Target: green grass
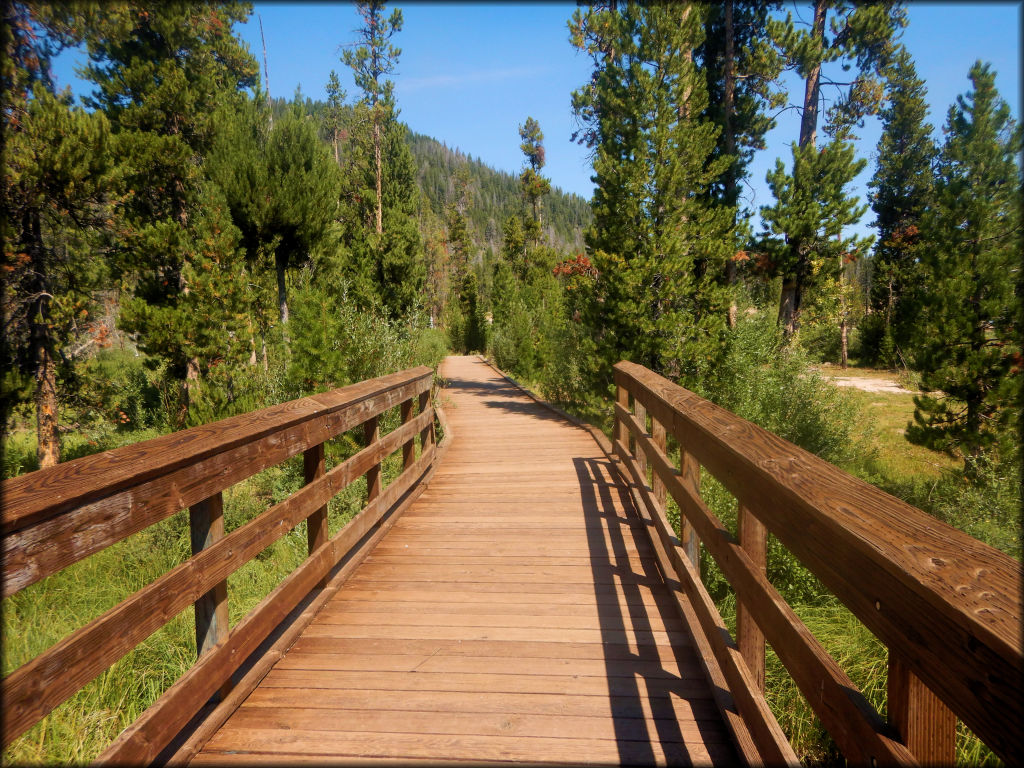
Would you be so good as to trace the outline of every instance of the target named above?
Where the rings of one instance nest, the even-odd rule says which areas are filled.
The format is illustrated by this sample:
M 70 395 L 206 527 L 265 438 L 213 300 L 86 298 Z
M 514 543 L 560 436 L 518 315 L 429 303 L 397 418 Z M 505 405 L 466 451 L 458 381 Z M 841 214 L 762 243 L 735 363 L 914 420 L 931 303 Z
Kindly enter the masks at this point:
M 914 406 L 912 394 L 872 393 L 850 387 L 840 387 L 840 393 L 843 398 L 854 403 L 863 415 L 869 432 L 869 438 L 876 454 L 866 462 L 866 469 L 890 480 L 905 480 L 913 478 L 924 478 L 937 479 L 946 471 L 959 469 L 963 464 L 956 459 L 909 442 L 905 437 L 906 426 L 913 418 Z

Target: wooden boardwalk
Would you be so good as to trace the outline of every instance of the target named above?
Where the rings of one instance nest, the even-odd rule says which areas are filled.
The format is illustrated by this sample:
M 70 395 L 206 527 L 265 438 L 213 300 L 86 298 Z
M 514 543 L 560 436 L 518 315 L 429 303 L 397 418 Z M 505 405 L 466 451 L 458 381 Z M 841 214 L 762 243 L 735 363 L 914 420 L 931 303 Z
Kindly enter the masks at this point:
M 401 518 L 193 762 L 209 763 L 416 761 L 642 764 L 736 763 L 736 755 L 696 656 L 691 637 L 672 605 L 628 492 L 615 481 L 609 462 L 591 436 L 533 401 L 475 357 L 448 358 L 441 370 L 451 385 L 440 397 L 455 439 L 427 489 Z

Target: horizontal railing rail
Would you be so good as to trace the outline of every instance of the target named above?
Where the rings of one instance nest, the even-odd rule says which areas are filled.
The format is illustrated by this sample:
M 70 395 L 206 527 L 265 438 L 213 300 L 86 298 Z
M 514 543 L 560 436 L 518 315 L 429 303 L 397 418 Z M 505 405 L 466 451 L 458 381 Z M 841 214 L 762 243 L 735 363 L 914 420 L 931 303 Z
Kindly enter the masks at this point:
M 189 509 L 192 556 L 5 677 L 2 684 L 3 748 L 187 608 L 195 605 L 197 662 L 107 748 L 100 760 L 134 763 L 152 761 L 210 700 L 230 693 L 232 676 L 314 589 L 324 586 L 337 564 L 366 554 L 368 535 L 402 511 L 412 493 L 429 475 L 435 462 L 434 411 L 429 398 L 434 371 L 424 366 L 87 457 L 4 481 L 2 488 L 3 597 L 7 597 L 182 510 Z M 227 577 L 303 521 L 307 521 L 308 557 L 231 630 L 228 624 Z M 229 534 L 224 533 L 223 492 L 237 483 L 302 453 L 304 486 Z M 367 476 L 367 504 L 333 537 L 328 536 L 327 507 L 329 500 L 362 475 Z M 325 442 L 362 425 L 366 448 L 325 472 Z M 383 488 L 381 461 L 402 449 L 402 472 Z M 381 437 L 379 416 L 399 406 L 401 425 Z M 415 453 L 416 435 L 420 440 L 420 456 Z
M 763 687 L 766 639 L 847 759 L 863 764 L 953 762 L 957 717 L 1008 763 L 1024 754 L 1022 682 L 1024 678 L 1024 652 L 1021 641 L 1022 567 L 1016 560 L 636 364 L 623 361 L 614 367 L 616 386 L 614 448 L 648 508 L 661 552 L 686 592 L 736 697 L 736 706 L 748 724 L 761 722 L 762 739 L 773 744 L 773 729 L 764 720 L 758 701 L 743 694 L 744 689 Z M 805 626 L 766 577 L 767 534 L 771 533 L 889 648 L 887 720 L 882 718 Z M 737 638 L 731 637 L 699 581 L 699 546 L 704 546 L 737 593 Z M 738 501 L 738 529 L 735 535 L 712 513 L 700 496 L 700 467 L 716 478 Z M 663 514 L 667 494 L 677 501 L 682 528 L 677 536 Z M 674 437 L 679 447 L 679 465 L 667 456 L 666 433 Z

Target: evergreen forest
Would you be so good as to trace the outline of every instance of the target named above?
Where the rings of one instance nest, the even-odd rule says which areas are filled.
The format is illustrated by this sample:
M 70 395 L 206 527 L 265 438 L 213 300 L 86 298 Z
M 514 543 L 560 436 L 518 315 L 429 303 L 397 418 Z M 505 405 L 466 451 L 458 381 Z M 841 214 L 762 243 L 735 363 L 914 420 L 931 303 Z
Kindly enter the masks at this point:
M 901 3 L 810 2 L 810 23 L 800 25 L 781 2 L 581 2 L 567 23 L 567 42 L 589 61 L 592 76 L 569 95 L 580 143 L 590 150 L 595 191 L 591 201 L 553 187 L 546 169 L 544 126 L 527 113 L 517 126 L 523 163 L 517 173 L 498 170 L 401 122 L 394 90 L 403 14 L 377 0 L 359 3 L 359 44 L 341 50 L 336 71 L 320 73 L 328 99 L 268 97 L 258 60 L 234 29 L 253 12 L 249 3 L 221 0 L 201 4 L 127 0 L 91 4 L 14 0 L 3 9 L 3 461 L 5 478 L 421 364 L 436 367 L 446 354 L 480 353 L 550 402 L 608 430 L 613 399 L 612 366 L 624 358 L 641 364 L 1020 559 L 1022 352 L 1022 130 L 999 91 L 997 72 L 981 60 L 962 75 L 962 92 L 936 127 L 928 122 L 925 85 L 900 37 L 909 21 Z M 3 601 L 4 675 L 188 555 L 188 521 L 178 516 L 101 555 Z M 187 667 L 196 652 L 187 620 L 170 625 L 4 750 L 5 763 L 89 762 Z M 774 541 L 768 560 L 769 577 L 876 706 L 885 700 L 885 648 Z M 770 652 L 768 702 L 807 762 L 837 763 L 835 747 Z M 796 102 L 800 129 L 766 178 L 773 197 L 755 212 L 744 207 L 743 185 L 781 106 Z M 225 501 L 229 529 L 302 483 L 301 462 L 266 472 Z M 305 538 L 288 536 L 233 584 L 239 612 L 265 596 L 278 568 L 300 557 Z M 886 372 L 914 393 L 898 400 L 834 387 L 821 372 Z M 85 50 L 91 95 L 78 99 L 54 86 L 50 62 L 75 46 Z M 735 619 L 735 597 L 711 560 L 700 566 L 727 622 Z M 958 760 L 996 765 L 996 758 L 961 725 Z M 735 504 L 710 477 L 703 494 L 720 518 L 735 525 Z M 866 158 L 853 139 L 866 118 L 880 120 L 882 137 Z M 95 603 L 75 602 L 80 580 L 108 585 Z M 866 167 L 873 171 L 866 200 L 852 194 L 851 181 Z M 354 498 L 331 503 L 332 526 L 343 525 Z M 357 90 L 346 94 L 337 72 L 351 72 Z M 783 73 L 796 73 L 800 91 L 786 92 Z M 874 235 L 852 234 L 865 214 Z M 870 427 L 889 418 L 884 442 Z

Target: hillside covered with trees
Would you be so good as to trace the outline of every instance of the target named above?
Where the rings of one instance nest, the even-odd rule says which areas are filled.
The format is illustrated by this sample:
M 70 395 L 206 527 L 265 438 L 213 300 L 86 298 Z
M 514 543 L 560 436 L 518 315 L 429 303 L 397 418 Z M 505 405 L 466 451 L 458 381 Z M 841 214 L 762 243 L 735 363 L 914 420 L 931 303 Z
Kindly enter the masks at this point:
M 345 94 L 336 71 L 322 73 L 328 100 L 268 98 L 257 61 L 233 30 L 252 10 L 243 2 L 74 4 L 20 0 L 5 5 L 2 71 L 4 152 L 3 408 L 5 477 L 420 364 L 436 366 L 446 353 L 480 352 L 549 398 L 598 422 L 611 406 L 613 364 L 632 359 L 1019 558 L 1022 356 L 1022 132 L 997 88 L 997 74 L 981 60 L 963 74 L 963 90 L 938 129 L 926 121 L 926 88 L 899 37 L 908 20 L 901 4 L 812 2 L 810 24 L 801 25 L 777 3 L 587 3 L 572 13 L 567 41 L 591 63 L 591 77 L 570 95 L 580 141 L 592 152 L 595 193 L 590 202 L 553 188 L 546 172 L 544 127 L 526 113 L 518 125 L 523 162 L 518 176 L 492 168 L 402 124 L 393 88 L 403 14 L 376 1 L 360 4 L 359 44 L 343 49 L 337 67 L 351 70 L 358 92 Z M 945 462 L 942 473 L 910 478 L 892 474 L 860 431 L 866 417 L 813 372 L 822 362 L 888 367 L 919 388 L 904 440 Z M 741 188 L 781 105 L 794 101 L 800 129 L 767 178 L 772 197 L 755 216 L 742 206 Z M 769 575 L 793 604 L 833 610 L 816 582 L 777 547 L 769 555 Z M 83 46 L 91 94 L 79 102 L 54 87 L 49 64 L 62 50 Z M 4 757 L 49 762 L 71 758 L 67 728 L 31 731 Z M 882 120 L 868 200 L 853 196 L 850 182 L 870 161 L 857 153 L 852 135 L 865 118 Z M 801 736 L 800 748 L 811 761 L 835 758 L 821 729 Z M 725 612 L 734 601 L 711 564 L 703 563 L 706 579 Z M 773 707 L 800 712 L 792 687 L 778 682 Z M 981 762 L 992 756 L 962 732 L 959 756 Z M 711 483 L 706 494 L 722 519 L 735 521 L 735 511 Z M 874 663 L 879 650 L 861 637 L 850 653 Z M 851 234 L 867 211 L 874 215 L 874 237 Z M 785 93 L 784 72 L 799 76 L 799 92 Z M 841 95 L 823 100 L 826 82 Z

